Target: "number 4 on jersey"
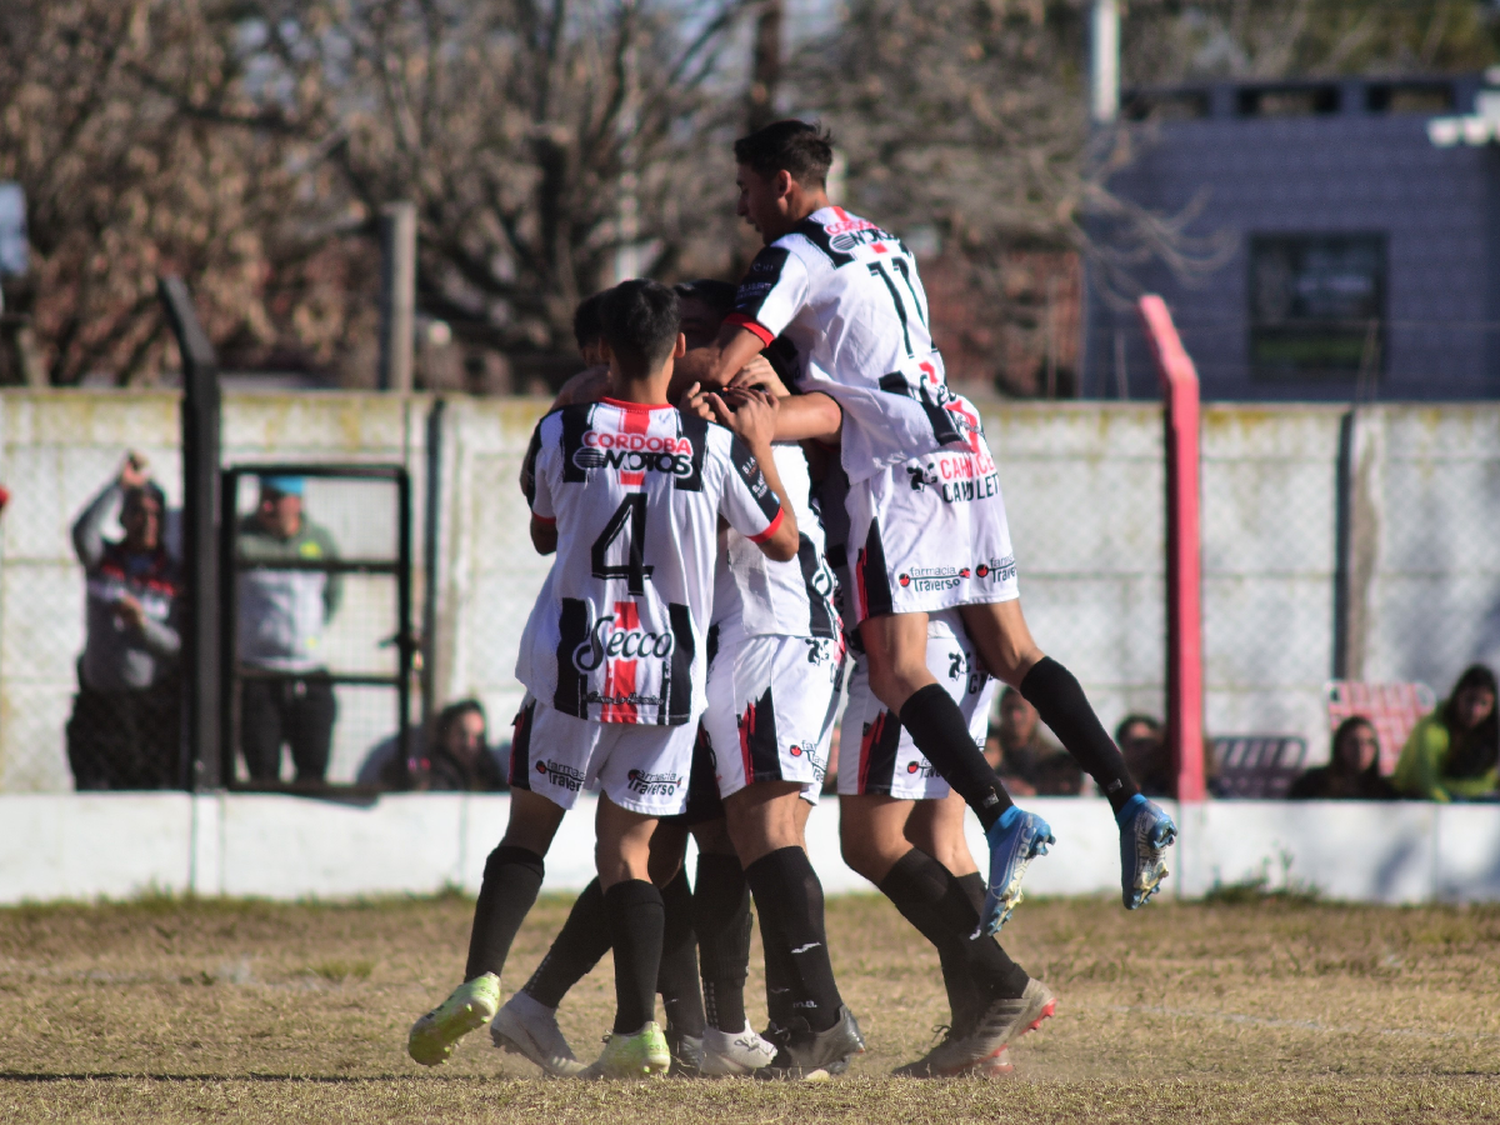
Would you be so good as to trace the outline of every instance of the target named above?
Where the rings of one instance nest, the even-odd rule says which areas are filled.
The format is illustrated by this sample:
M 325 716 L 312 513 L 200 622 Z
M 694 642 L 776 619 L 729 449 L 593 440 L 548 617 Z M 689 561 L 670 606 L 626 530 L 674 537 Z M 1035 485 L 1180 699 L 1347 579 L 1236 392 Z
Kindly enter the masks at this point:
M 645 596 L 645 581 L 650 578 L 654 568 L 643 564 L 643 550 L 646 526 L 646 494 L 633 492 L 625 497 L 591 548 L 592 572 L 594 577 L 601 579 L 625 579 L 630 595 Z M 622 535 L 626 536 L 627 561 L 622 565 L 613 565 L 606 562 L 610 547 Z

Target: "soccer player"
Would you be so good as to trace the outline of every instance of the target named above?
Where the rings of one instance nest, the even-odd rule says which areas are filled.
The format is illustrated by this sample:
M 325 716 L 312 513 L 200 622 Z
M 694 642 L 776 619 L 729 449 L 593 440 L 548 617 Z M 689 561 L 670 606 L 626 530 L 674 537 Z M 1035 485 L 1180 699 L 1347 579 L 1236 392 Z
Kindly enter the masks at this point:
M 559 554 L 523 633 L 517 677 L 529 688 L 512 749 L 512 818 L 504 839 L 489 858 L 476 908 L 464 984 L 413 1026 L 407 1047 L 415 1061 L 430 1065 L 446 1060 L 460 1037 L 491 1019 L 498 1007 L 499 979 L 509 947 L 541 884 L 544 856 L 561 818 L 587 784 L 601 789 L 596 826 L 598 873 L 614 951 L 617 1009 L 613 1033 L 590 1075 L 620 1078 L 664 1073 L 671 1062 L 662 1032 L 652 1017 L 664 926 L 661 894 L 649 879 L 649 842 L 659 817 L 681 812 L 697 726 L 704 704 L 704 652 L 719 516 L 773 559 L 794 559 L 801 541 L 769 448 L 775 407 L 760 395 L 745 395 L 735 422 L 741 438 L 666 404 L 673 363 L 684 351 L 676 295 L 653 282 L 631 281 L 611 289 L 600 311 L 609 366 L 609 396 L 551 412 L 537 425 L 528 456 L 532 541 L 541 554 Z
M 827 950 L 821 886 L 806 856 L 803 828 L 822 779 L 842 675 L 843 649 L 831 596 L 835 579 L 823 559 L 821 528 L 812 510 L 799 506 L 800 547 L 796 561 L 773 562 L 732 529 L 725 532 L 717 574 L 709 649 L 708 705 L 687 814 L 701 849 L 693 915 L 703 954 L 708 1020 L 701 1072 L 712 1075 L 760 1072 L 767 1076 L 804 1077 L 840 1069 L 864 1046 L 855 1021 L 837 994 Z M 586 920 L 599 906 L 586 890 L 536 976 L 502 1009 L 491 1029 L 498 1044 L 523 1053 L 551 1073 L 569 1073 L 572 1055 L 556 1027 L 555 1009 L 563 994 L 604 953 L 597 926 Z M 759 906 L 767 960 L 774 1049 L 752 1031 L 744 1013 L 743 988 L 749 949 L 748 883 Z M 733 286 L 700 281 L 681 287 L 684 336 L 694 346 L 712 339 L 733 301 Z M 807 468 L 800 451 L 784 445 L 772 451 L 791 496 L 808 495 Z M 721 400 L 698 396 L 694 410 L 735 426 L 742 393 Z
M 802 121 L 781 121 L 735 143 L 740 213 L 760 232 L 764 245 L 742 281 L 736 309 L 713 346 L 699 350 L 678 370 L 678 382 L 735 385 L 738 369 L 779 335 L 796 345 L 799 389 L 825 392 L 842 411 L 842 463 L 851 483 L 848 504 L 854 608 L 867 658 L 871 691 L 900 720 L 928 760 L 979 816 L 991 849 L 982 926 L 996 933 L 1018 901 L 1026 867 L 1053 839 L 1043 819 L 1016 808 L 971 738 L 962 712 L 925 665 L 928 615 L 956 608 L 987 672 L 1019 689 L 1109 798 L 1121 831 L 1122 897 L 1128 910 L 1144 904 L 1165 876 L 1164 852 L 1177 831 L 1167 815 L 1142 796 L 1071 672 L 1038 648 L 1022 615 L 999 479 L 974 407 L 946 386 L 942 362 L 928 331 L 926 299 L 913 258 L 897 236 L 830 203 L 824 184 L 833 153 L 827 133 Z M 782 440 L 813 436 L 827 427 L 818 395 L 789 399 L 776 435 Z

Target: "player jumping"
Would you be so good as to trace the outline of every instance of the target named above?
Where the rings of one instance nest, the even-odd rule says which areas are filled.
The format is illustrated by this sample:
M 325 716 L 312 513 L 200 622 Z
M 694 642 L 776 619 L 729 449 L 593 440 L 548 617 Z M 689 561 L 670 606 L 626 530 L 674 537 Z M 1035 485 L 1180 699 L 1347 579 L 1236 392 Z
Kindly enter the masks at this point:
M 873 694 L 899 719 L 928 760 L 979 816 L 991 848 L 982 921 L 985 932 L 996 932 L 1018 902 L 1026 866 L 1053 841 L 1045 821 L 1016 807 L 971 739 L 962 711 L 926 668 L 928 614 L 956 608 L 987 672 L 1019 689 L 1109 798 L 1121 831 L 1122 896 L 1128 910 L 1144 904 L 1165 876 L 1164 852 L 1177 831 L 1165 813 L 1142 796 L 1074 676 L 1035 645 L 1022 615 L 999 478 L 973 405 L 950 390 L 928 330 L 926 301 L 913 258 L 895 235 L 830 203 L 824 185 L 832 157 L 831 140 L 819 127 L 783 120 L 735 143 L 740 214 L 757 228 L 765 245 L 742 280 L 736 310 L 713 346 L 699 350 L 678 370 L 678 381 L 734 386 L 740 368 L 779 335 L 797 346 L 800 390 L 825 392 L 842 412 L 842 464 L 850 479 L 848 540 L 855 610 Z M 829 425 L 818 394 L 789 399 L 776 435 L 783 440 L 819 436 Z

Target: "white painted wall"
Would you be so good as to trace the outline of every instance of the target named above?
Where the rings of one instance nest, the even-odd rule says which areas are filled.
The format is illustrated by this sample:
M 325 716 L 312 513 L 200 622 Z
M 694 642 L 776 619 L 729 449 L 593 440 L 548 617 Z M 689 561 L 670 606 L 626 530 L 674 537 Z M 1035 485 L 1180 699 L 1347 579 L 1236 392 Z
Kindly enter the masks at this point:
M 1077 672 L 1107 727 L 1132 710 L 1162 713 L 1164 660 L 1162 422 L 1151 404 L 991 404 L 984 406 L 988 434 L 1002 474 L 1027 616 L 1041 646 Z M 1332 666 L 1334 502 L 1339 407 L 1214 405 L 1203 415 L 1204 591 L 1209 733 L 1301 733 L 1321 761 L 1328 743 L 1320 693 Z M 82 646 L 82 576 L 67 536 L 71 521 L 132 447 L 147 453 L 172 503 L 181 502 L 177 396 L 164 392 L 15 391 L 0 392 L 0 479 L 14 495 L 0 522 L 0 792 L 61 792 L 71 787 L 61 735 L 75 686 L 74 662 Z M 1371 424 L 1379 430 L 1379 543 L 1367 666 L 1370 676 L 1423 680 L 1442 694 L 1470 659 L 1500 660 L 1500 403 L 1455 406 L 1371 408 Z M 522 695 L 513 673 L 519 634 L 549 562 L 532 552 L 517 474 L 541 401 L 454 397 L 449 400 L 444 438 L 437 676 L 442 699 L 479 696 L 500 738 Z M 305 459 L 404 463 L 412 476 L 416 543 L 423 525 L 428 397 L 331 393 L 228 395 L 224 431 L 226 463 Z M 345 781 L 390 726 L 389 701 L 347 689 L 330 777 Z M 364 634 L 346 640 L 365 643 L 387 623 L 372 620 Z M 351 542 L 368 528 L 338 528 Z
M 147 892 L 260 897 L 281 900 L 434 893 L 452 885 L 476 894 L 487 856 L 503 834 L 510 799 L 502 795 L 415 794 L 390 796 L 364 808 L 280 795 L 121 794 L 0 794 L 0 902 L 120 899 Z M 1500 900 L 1500 805 L 1222 802 L 1171 810 L 1183 832 L 1171 855 L 1170 894 L 1195 898 L 1217 886 L 1264 878 L 1270 886 L 1315 889 L 1330 899 L 1392 903 Z M 1119 894 L 1118 836 L 1107 803 L 1100 799 L 1039 798 L 1026 803 L 1050 822 L 1058 841 L 1049 855 L 1034 862 L 1025 887 L 1031 895 Z M 594 799 L 586 795 L 564 821 L 547 861 L 545 889 L 577 891 L 593 877 Z M 873 891 L 839 856 L 837 802 L 828 800 L 815 809 L 808 826 L 809 852 L 828 894 Z M 977 858 L 986 855 L 976 819 L 969 818 L 970 846 Z

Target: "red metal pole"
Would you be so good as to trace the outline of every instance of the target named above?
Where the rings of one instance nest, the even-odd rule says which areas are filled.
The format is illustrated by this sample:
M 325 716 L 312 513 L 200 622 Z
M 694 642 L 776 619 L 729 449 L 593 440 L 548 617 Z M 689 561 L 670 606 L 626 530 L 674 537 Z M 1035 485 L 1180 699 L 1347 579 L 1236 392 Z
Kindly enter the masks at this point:
M 1177 778 L 1177 798 L 1183 801 L 1201 801 L 1205 798 L 1199 455 L 1199 380 L 1192 361 L 1184 349 L 1165 302 L 1154 294 L 1139 299 L 1139 312 L 1163 385 L 1166 424 L 1168 665 L 1168 735 Z

